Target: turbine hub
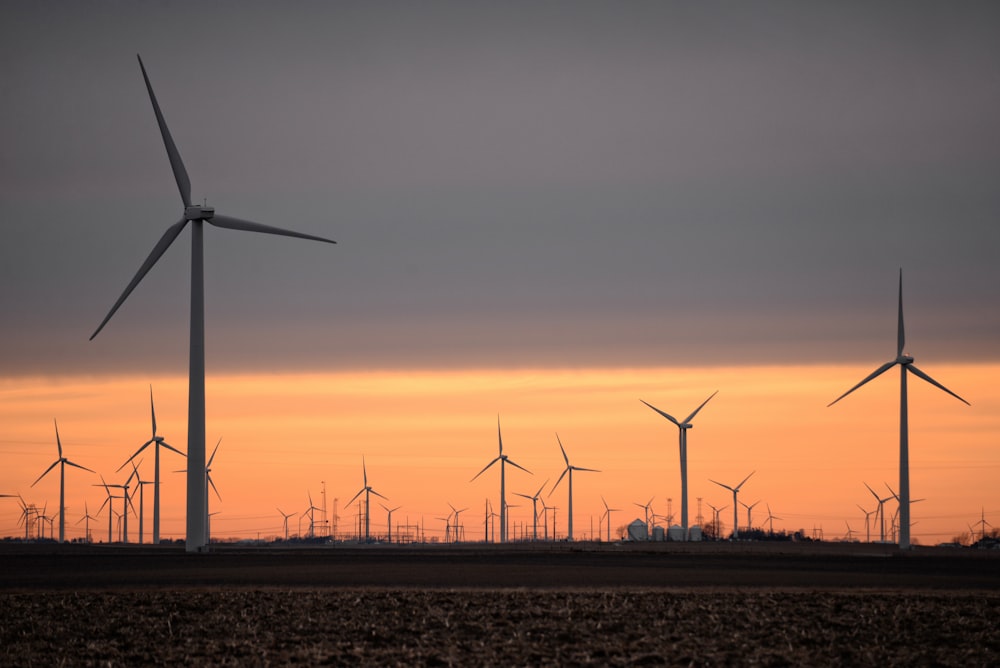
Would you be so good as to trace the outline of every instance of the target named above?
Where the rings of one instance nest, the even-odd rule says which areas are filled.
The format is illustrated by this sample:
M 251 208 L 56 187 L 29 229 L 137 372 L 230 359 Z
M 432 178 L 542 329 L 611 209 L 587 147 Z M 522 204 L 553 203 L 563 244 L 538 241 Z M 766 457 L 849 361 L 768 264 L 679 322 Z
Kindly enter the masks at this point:
M 193 205 L 185 208 L 185 219 L 190 221 L 205 220 L 211 219 L 214 215 L 214 207 L 210 207 L 202 205 Z
M 904 353 L 897 358 L 897 363 L 905 365 L 907 364 L 911 364 L 914 362 L 914 358 L 909 355 Z

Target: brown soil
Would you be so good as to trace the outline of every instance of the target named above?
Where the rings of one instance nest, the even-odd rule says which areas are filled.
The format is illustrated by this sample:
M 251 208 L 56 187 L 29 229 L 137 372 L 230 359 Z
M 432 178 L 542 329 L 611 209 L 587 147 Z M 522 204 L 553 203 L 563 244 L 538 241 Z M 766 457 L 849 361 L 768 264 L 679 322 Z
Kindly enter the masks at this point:
M 963 551 L 842 550 L 731 546 L 700 548 L 565 546 L 554 548 L 406 548 L 225 549 L 193 556 L 176 549 L 0 545 L 0 664 L 7 666 L 192 664 L 539 665 L 1000 665 L 1000 561 L 996 555 Z

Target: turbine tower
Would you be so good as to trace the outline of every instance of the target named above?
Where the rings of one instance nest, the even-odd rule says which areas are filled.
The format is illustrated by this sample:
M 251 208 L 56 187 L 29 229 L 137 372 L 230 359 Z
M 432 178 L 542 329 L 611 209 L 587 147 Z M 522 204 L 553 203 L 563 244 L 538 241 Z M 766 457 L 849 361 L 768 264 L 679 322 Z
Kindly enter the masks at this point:
M 534 495 L 528 495 L 520 493 L 514 493 L 517 495 L 533 501 L 533 540 L 538 541 L 537 530 L 537 502 L 539 501 L 541 493 L 548 481 L 547 479 Z
M 738 493 L 745 482 L 756 472 L 754 471 L 734 487 L 731 487 L 722 483 L 709 479 L 713 483 L 730 490 L 733 494 L 734 519 L 733 534 L 733 538 L 738 538 L 738 509 L 740 504 L 738 500 Z
M 47 468 L 31 486 L 32 487 L 40 481 L 49 472 L 58 465 L 60 466 L 60 497 L 59 520 L 60 529 L 59 532 L 59 543 L 64 542 L 65 534 L 65 468 L 66 464 L 92 473 L 96 472 L 77 464 L 67 459 L 63 455 L 62 448 L 58 430 L 57 422 L 54 420 L 57 441 L 58 455 L 58 459 Z
M 684 421 L 680 422 L 671 415 L 640 399 L 641 402 L 677 426 L 679 430 L 679 445 L 681 480 L 681 523 L 686 541 L 688 534 L 688 500 L 687 477 L 687 431 L 694 426 L 690 423 L 698 413 L 718 392 L 717 390 L 692 412 Z
M 182 456 L 186 456 L 184 453 L 167 443 L 164 438 L 158 435 L 153 398 L 152 388 L 150 385 L 150 398 L 152 425 L 152 434 L 151 439 L 145 442 L 118 470 L 119 471 L 132 461 L 149 445 L 155 444 L 154 453 L 154 477 L 153 522 L 153 544 L 159 544 L 160 524 L 160 446 L 164 447 Z
M 500 516 L 501 532 L 500 543 L 506 543 L 507 539 L 507 525 L 506 521 L 507 505 L 505 498 L 505 467 L 507 463 L 530 474 L 532 472 L 517 464 L 506 455 L 503 454 L 502 438 L 500 426 L 500 420 L 498 415 L 497 423 L 498 431 L 498 440 L 499 454 L 478 473 L 474 476 L 470 482 L 472 482 L 488 469 L 498 462 L 500 462 Z
M 602 502 L 605 508 L 604 516 L 606 516 L 607 520 L 607 541 L 611 542 L 610 536 L 611 536 L 610 530 L 611 516 L 611 512 L 616 512 L 622 509 L 610 508 L 607 503 L 603 496 L 601 496 Z
M 550 496 L 555 490 L 563 478 L 568 474 L 568 531 L 567 540 L 573 541 L 573 471 L 596 472 L 601 472 L 597 470 L 570 465 L 569 459 L 557 433 L 556 435 L 561 452 L 566 464 L 565 468 L 550 492 Z
M 206 447 L 205 440 L 205 384 L 203 224 L 240 231 L 249 231 L 335 243 L 331 240 L 222 215 L 217 215 L 212 207 L 191 204 L 191 183 L 177 148 L 169 131 L 140 57 L 139 63 L 184 208 L 183 216 L 165 231 L 137 272 L 90 338 L 95 338 L 143 278 L 190 222 L 192 231 L 188 437 L 186 540 L 186 552 L 204 551 L 207 544 L 207 491 L 204 484 Z
M 904 352 L 905 340 L 902 293 L 902 268 L 899 274 L 897 344 L 897 354 L 895 359 L 884 364 L 827 406 L 832 406 L 857 389 L 897 365 L 900 367 L 900 435 L 899 458 L 899 482 L 900 526 L 899 547 L 903 550 L 910 549 L 910 504 L 908 431 L 907 371 L 911 373 L 968 405 L 967 401 L 947 388 L 913 365 L 914 358 Z

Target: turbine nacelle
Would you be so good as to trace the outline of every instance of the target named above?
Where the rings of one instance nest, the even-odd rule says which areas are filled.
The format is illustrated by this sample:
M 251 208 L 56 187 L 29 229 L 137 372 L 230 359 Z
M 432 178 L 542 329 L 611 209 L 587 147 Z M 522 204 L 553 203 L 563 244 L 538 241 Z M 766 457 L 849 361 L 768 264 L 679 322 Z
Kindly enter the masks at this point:
M 212 207 L 201 205 L 193 205 L 185 207 L 184 217 L 186 221 L 192 221 L 209 220 L 213 218 L 215 212 L 214 207 Z
M 914 357 L 905 353 L 898 356 L 895 363 L 903 365 L 912 364 L 914 361 Z

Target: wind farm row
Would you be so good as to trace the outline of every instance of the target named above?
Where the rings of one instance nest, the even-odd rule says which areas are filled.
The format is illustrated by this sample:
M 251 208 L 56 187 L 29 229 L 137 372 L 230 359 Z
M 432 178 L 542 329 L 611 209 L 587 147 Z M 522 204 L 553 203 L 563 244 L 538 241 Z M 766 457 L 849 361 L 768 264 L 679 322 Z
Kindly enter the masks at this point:
M 169 444 L 157 432 L 156 413 L 150 388 L 152 436 L 130 456 L 124 457 L 110 484 L 103 474 L 66 457 L 56 423 L 57 459 L 33 483 L 32 488 L 59 466 L 60 489 L 57 513 L 50 516 L 47 503 L 30 503 L 19 493 L 7 495 L 18 498 L 25 538 L 40 536 L 58 517 L 59 541 L 66 540 L 66 469 L 99 476 L 100 481 L 84 483 L 102 488 L 105 495 L 94 517 L 85 501 L 83 519 L 88 524 L 105 511 L 108 523 L 108 541 L 114 540 L 116 512 L 121 542 L 129 542 L 129 516 L 138 518 L 140 534 L 144 534 L 144 486 L 153 485 L 152 541 L 161 539 L 161 451 L 187 458 L 180 472 L 185 473 L 185 546 L 191 552 L 205 550 L 212 540 L 210 495 L 222 498 L 210 473 L 222 439 L 207 453 L 205 333 L 204 228 L 208 226 L 332 243 L 330 239 L 217 214 L 212 206 L 192 203 L 190 178 L 169 130 L 141 58 L 140 69 L 183 206 L 182 218 L 167 228 L 90 338 L 101 333 L 155 264 L 159 261 L 186 227 L 191 228 L 190 335 L 186 452 Z M 637 399 L 678 428 L 679 480 L 667 483 L 667 470 L 655 490 L 642 490 L 641 499 L 651 492 L 654 498 L 670 499 L 665 516 L 652 512 L 653 500 L 642 504 L 633 499 L 612 498 L 609 505 L 589 474 L 600 474 L 605 466 L 599 461 L 586 461 L 587 466 L 579 466 L 557 432 L 554 439 L 561 461 L 549 488 L 517 479 L 515 495 L 532 502 L 528 521 L 512 525 L 508 497 L 508 475 L 533 475 L 505 450 L 499 416 L 497 420 L 497 455 L 467 481 L 469 485 L 495 474 L 499 479 L 499 494 L 484 497 L 481 540 L 505 543 L 528 535 L 537 540 L 540 511 L 544 536 L 548 536 L 550 511 L 553 539 L 612 538 L 611 512 L 626 512 L 613 506 L 637 505 L 644 510 L 644 539 L 658 536 L 657 526 L 667 538 L 683 541 L 722 536 L 721 510 L 726 506 L 714 506 L 710 530 L 701 508 L 692 523 L 689 494 L 688 439 L 696 417 L 716 395 L 715 391 L 682 420 L 653 403 Z M 831 402 L 829 408 L 896 366 L 900 371 L 898 466 L 890 496 L 882 498 L 869 486 L 877 501 L 877 511 L 865 511 L 866 537 L 870 536 L 869 512 L 878 512 L 879 540 L 886 541 L 886 503 L 893 501 L 897 506 L 889 525 L 889 537 L 903 549 L 910 548 L 913 521 L 910 479 L 908 378 L 911 374 L 968 405 L 966 400 L 915 366 L 905 347 L 902 269 L 899 274 L 896 349 L 895 356 Z M 391 515 L 405 510 L 405 501 L 370 484 L 368 460 L 361 458 L 361 487 L 344 506 L 359 502 L 357 540 L 372 541 L 373 495 L 386 514 L 386 537 L 393 531 Z M 754 533 L 752 514 L 760 500 L 747 504 L 738 497 L 755 473 L 751 473 L 739 481 L 722 481 L 706 476 L 706 480 L 732 496 L 730 537 L 741 538 L 739 509 L 748 511 L 744 534 Z M 446 490 L 440 490 L 442 512 L 434 516 L 446 541 L 469 540 L 468 521 L 459 516 L 470 509 L 452 506 Z M 598 519 L 598 529 L 581 530 L 573 499 L 580 486 L 595 485 L 590 495 L 600 497 L 605 511 Z M 308 535 L 316 535 L 316 511 L 327 512 L 326 504 L 317 508 L 308 492 L 309 508 L 298 517 L 309 517 Z M 288 500 L 274 499 L 286 537 L 293 513 L 284 513 Z M 143 464 L 136 459 L 145 452 L 153 456 L 152 480 L 142 479 Z M 618 536 L 640 537 L 625 524 L 614 529 Z M 681 514 L 673 517 L 671 488 L 676 490 Z M 555 493 L 565 489 L 565 505 L 558 508 Z M 420 513 L 421 536 L 425 535 L 426 512 Z M 772 535 L 774 515 L 765 503 Z M 574 474 L 586 474 L 574 490 Z M 138 491 L 140 509 L 136 515 L 133 498 Z M 404 533 L 397 530 L 397 538 L 411 533 L 408 519 Z M 848 536 L 855 533 L 845 515 Z M 258 494 L 267 494 L 265 481 Z M 490 530 L 497 520 L 499 533 Z M 762 461 L 753 471 L 766 467 Z

